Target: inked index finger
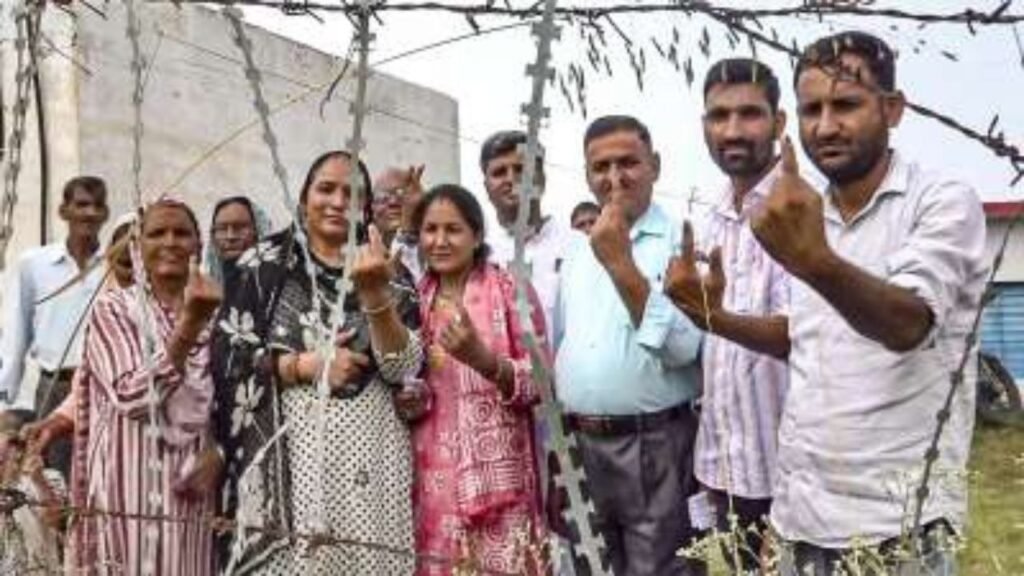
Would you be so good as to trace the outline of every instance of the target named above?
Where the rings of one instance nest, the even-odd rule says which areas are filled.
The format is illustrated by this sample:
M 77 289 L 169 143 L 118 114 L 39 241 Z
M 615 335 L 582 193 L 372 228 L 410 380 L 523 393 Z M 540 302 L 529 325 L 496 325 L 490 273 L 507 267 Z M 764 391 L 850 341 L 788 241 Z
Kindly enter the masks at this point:
M 794 175 L 799 175 L 799 166 L 791 139 L 787 136 L 782 140 L 781 149 L 781 160 L 783 173 Z
M 695 261 L 695 257 L 694 234 L 692 225 L 687 218 L 683 223 L 682 248 L 681 257 L 687 262 L 691 263 Z

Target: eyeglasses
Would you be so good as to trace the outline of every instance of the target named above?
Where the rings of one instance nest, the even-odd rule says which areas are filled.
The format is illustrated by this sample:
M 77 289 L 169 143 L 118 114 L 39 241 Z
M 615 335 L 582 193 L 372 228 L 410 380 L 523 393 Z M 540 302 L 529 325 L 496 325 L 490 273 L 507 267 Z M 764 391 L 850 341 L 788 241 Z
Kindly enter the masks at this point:
M 380 206 L 391 203 L 400 203 L 405 195 L 405 189 L 400 187 L 395 189 L 374 191 L 373 202 L 374 205 Z
M 215 224 L 212 229 L 213 236 L 223 237 L 230 236 L 241 236 L 251 233 L 253 228 L 251 224 L 247 223 L 228 223 Z

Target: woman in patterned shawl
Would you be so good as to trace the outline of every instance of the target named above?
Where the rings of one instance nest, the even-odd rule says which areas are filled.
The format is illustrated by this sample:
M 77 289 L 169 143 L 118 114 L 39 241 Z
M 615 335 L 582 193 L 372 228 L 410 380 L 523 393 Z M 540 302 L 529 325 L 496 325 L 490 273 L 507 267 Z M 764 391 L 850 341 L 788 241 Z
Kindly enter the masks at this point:
M 213 344 L 218 439 L 228 458 L 222 508 L 240 523 L 220 561 L 228 574 L 410 574 L 414 562 L 407 556 L 364 546 L 315 545 L 308 539 L 288 540 L 281 532 L 316 533 L 412 552 L 413 538 L 411 501 L 412 469 L 409 429 L 396 411 L 393 395 L 422 368 L 418 304 L 410 279 L 395 274 L 375 227 L 357 232 L 370 243 L 359 248 L 351 272 L 352 289 L 343 300 L 344 323 L 337 329 L 335 303 L 344 281 L 345 247 L 349 229 L 350 175 L 353 165 L 348 154 L 337 150 L 321 156 L 311 165 L 300 195 L 300 224 L 265 239 L 240 258 L 240 285 L 223 306 Z M 369 221 L 370 183 L 365 166 L 358 164 L 364 220 Z M 317 390 L 324 370 L 329 393 L 322 401 Z
M 265 212 L 248 198 L 240 194 L 219 199 L 213 207 L 210 228 L 210 240 L 204 257 L 208 274 L 223 286 L 227 294 L 235 290 L 238 273 L 237 262 L 242 254 L 271 232 L 272 224 Z
M 531 366 L 515 304 L 515 286 L 511 275 L 488 262 L 482 209 L 471 193 L 457 186 L 444 184 L 431 190 L 418 206 L 413 219 L 429 270 L 419 285 L 423 331 L 428 353 L 427 383 L 433 404 L 413 432 L 417 475 L 415 491 L 417 550 L 424 556 L 467 560 L 481 569 L 506 573 L 538 573 L 535 556 L 527 549 L 543 531 L 532 409 L 539 397 L 531 375 Z M 531 287 L 529 291 L 534 333 L 543 344 L 545 329 L 542 309 Z M 423 561 L 417 570 L 420 575 L 448 575 L 454 570 L 451 561 Z

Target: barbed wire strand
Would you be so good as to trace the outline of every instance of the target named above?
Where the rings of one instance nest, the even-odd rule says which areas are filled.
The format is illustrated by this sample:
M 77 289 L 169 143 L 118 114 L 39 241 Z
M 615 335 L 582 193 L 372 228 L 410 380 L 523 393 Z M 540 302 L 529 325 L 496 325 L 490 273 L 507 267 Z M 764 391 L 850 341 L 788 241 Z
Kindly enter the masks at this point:
M 623 3 L 600 6 L 586 5 L 566 5 L 556 8 L 556 16 L 593 20 L 609 15 L 678 13 L 687 14 L 715 14 L 726 17 L 763 18 L 802 15 L 827 15 L 873 17 L 912 21 L 924 24 L 964 24 L 969 26 L 1008 25 L 1024 21 L 1024 14 L 1005 13 L 1012 3 L 1006 2 L 989 12 L 968 8 L 957 12 L 943 13 L 916 12 L 891 8 L 869 8 L 864 6 L 808 4 L 793 7 L 769 9 L 724 7 L 700 0 L 680 1 L 668 3 L 642 4 Z M 493 2 L 478 4 L 457 4 L 442 2 L 380 3 L 372 8 L 377 13 L 426 11 L 445 12 L 465 16 L 498 16 L 524 18 L 541 16 L 543 12 L 542 2 L 535 2 L 525 7 L 514 7 L 508 2 L 503 6 Z M 298 6 L 306 10 L 352 14 L 358 10 L 357 6 L 347 3 L 333 3 L 281 0 L 145 0 L 150 3 L 213 4 L 233 4 L 286 10 Z
M 354 547 L 435 564 L 460 565 L 468 559 L 421 553 L 414 550 L 386 544 L 322 533 L 295 531 L 259 525 L 245 525 L 226 517 L 215 515 L 191 516 L 180 516 L 146 512 L 131 512 L 107 509 L 95 506 L 57 505 L 31 497 L 23 491 L 15 488 L 5 487 L 0 489 L 0 514 L 9 514 L 22 507 L 44 510 L 59 510 L 62 514 L 79 520 L 91 517 L 113 518 L 151 523 L 162 523 L 206 526 L 213 534 L 224 534 L 242 529 L 289 541 L 306 541 L 315 546 L 324 546 L 341 548 Z M 523 574 L 476 567 L 478 574 L 492 576 L 521 576 Z

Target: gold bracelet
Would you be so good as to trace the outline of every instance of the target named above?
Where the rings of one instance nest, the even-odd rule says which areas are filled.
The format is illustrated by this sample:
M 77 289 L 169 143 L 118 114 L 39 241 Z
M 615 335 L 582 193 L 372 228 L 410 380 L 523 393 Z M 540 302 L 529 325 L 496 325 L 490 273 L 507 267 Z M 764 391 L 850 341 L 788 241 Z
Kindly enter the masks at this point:
M 379 315 L 385 312 L 391 308 L 395 303 L 395 299 L 393 296 L 389 296 L 389 297 L 384 303 L 377 307 L 373 308 L 361 308 L 362 313 L 367 316 L 374 316 Z

